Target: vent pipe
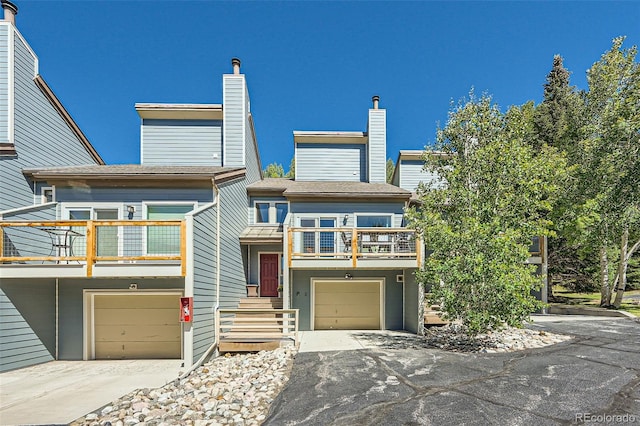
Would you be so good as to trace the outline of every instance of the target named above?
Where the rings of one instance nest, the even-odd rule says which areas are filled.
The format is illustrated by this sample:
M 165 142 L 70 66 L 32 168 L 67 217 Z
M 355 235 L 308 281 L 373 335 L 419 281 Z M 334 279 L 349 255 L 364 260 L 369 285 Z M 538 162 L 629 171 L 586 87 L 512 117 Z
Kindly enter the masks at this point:
M 238 75 L 240 74 L 240 67 L 241 63 L 240 59 L 236 58 L 232 58 L 231 62 L 233 67 L 233 74 Z
M 380 97 L 377 95 L 376 95 L 372 97 L 373 106 L 374 107 L 372 108 L 377 110 L 379 107 L 379 101 Z
M 18 9 L 16 5 L 11 2 L 7 0 L 2 0 L 1 3 L 2 3 L 2 7 L 4 11 L 4 21 L 5 21 L 9 22 L 15 26 L 16 20 L 15 22 L 15 17 L 18 13 Z

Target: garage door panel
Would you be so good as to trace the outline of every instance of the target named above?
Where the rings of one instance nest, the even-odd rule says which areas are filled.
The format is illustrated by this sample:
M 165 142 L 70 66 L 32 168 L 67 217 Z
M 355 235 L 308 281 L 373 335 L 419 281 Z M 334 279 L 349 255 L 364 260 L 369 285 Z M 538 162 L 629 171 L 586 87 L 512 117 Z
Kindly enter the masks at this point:
M 95 352 L 95 359 L 167 358 L 181 358 L 181 345 L 182 329 L 179 319 L 179 295 L 160 294 L 152 295 L 139 294 L 135 295 L 113 295 L 106 294 L 94 296 L 93 324 Z
M 139 341 L 146 342 L 169 341 L 179 341 L 181 334 L 181 329 L 180 325 L 164 326 L 166 325 L 156 326 L 148 326 L 140 327 L 136 325 L 128 325 L 124 326 L 95 326 L 96 337 L 94 341 L 115 341 L 130 342 Z
M 96 295 L 95 300 L 94 309 L 120 309 L 128 307 L 151 309 L 165 308 L 178 309 L 179 307 L 179 296 L 157 295 Z
M 379 317 L 373 318 L 340 317 L 342 318 L 317 318 L 315 326 L 316 329 L 357 330 L 362 330 L 379 329 Z
M 96 342 L 95 351 L 97 359 L 122 359 L 145 358 L 153 359 L 176 358 L 180 358 L 180 347 L 176 349 L 172 342 L 157 342 L 153 344 L 138 342 Z
M 314 329 L 380 329 L 380 282 L 320 282 L 315 284 L 314 303 Z
M 179 318 L 176 307 L 169 309 L 138 309 L 134 308 L 118 309 L 116 316 L 111 309 L 94 309 L 94 324 L 99 325 L 124 325 L 128 324 L 149 325 L 164 325 L 175 324 Z

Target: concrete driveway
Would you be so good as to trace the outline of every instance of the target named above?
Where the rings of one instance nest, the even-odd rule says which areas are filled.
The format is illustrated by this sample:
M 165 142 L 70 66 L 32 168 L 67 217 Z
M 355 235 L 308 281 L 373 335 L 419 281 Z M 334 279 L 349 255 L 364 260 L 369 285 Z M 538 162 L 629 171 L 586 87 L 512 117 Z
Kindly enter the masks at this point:
M 110 402 L 135 389 L 161 386 L 178 377 L 182 360 L 129 360 L 107 361 L 56 361 L 0 374 L 0 425 L 26 424 L 66 424 Z
M 511 353 L 491 354 L 463 354 L 422 347 L 420 340 L 410 336 L 391 336 L 386 340 L 378 333 L 361 332 L 357 340 L 369 340 L 372 344 L 363 349 L 328 352 L 301 352 L 296 357 L 291 378 L 287 386 L 273 404 L 267 425 L 474 425 L 539 425 L 570 424 L 584 420 L 600 420 L 601 424 L 640 423 L 640 323 L 624 318 L 565 316 L 538 316 L 531 327 L 575 336 L 573 340 L 544 348 Z

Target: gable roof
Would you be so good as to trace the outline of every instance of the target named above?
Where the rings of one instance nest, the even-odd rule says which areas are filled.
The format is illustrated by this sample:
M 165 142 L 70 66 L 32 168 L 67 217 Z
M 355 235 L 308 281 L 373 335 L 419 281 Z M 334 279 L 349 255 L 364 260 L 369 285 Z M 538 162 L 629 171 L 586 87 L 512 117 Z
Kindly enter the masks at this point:
M 41 91 L 79 140 L 87 151 L 97 164 L 104 165 L 105 163 L 74 120 L 40 74 L 38 74 L 34 79 L 35 84 Z
M 411 196 L 411 192 L 387 183 L 376 183 L 341 181 L 297 181 L 289 179 L 279 178 L 266 178 L 261 181 L 252 184 L 247 187 L 247 191 L 251 194 L 277 194 L 285 196 L 287 198 L 324 199 L 328 198 L 367 199 L 387 199 L 408 200 Z

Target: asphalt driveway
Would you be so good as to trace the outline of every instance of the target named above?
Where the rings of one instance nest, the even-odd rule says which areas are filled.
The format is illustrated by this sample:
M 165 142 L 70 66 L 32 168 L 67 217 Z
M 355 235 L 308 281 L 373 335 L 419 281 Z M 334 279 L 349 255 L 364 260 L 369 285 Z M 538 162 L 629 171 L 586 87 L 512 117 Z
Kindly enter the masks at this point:
M 299 353 L 296 357 L 291 378 L 287 386 L 273 404 L 267 425 L 535 425 L 572 424 L 595 420 L 602 424 L 640 424 L 640 323 L 630 319 L 574 316 L 539 316 L 532 328 L 572 335 L 573 340 L 544 348 L 498 354 L 463 354 L 422 347 L 420 340 L 408 335 L 385 339 L 379 334 L 362 332 L 358 339 L 370 339 L 377 347 L 346 351 Z

